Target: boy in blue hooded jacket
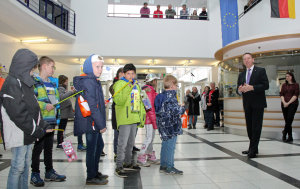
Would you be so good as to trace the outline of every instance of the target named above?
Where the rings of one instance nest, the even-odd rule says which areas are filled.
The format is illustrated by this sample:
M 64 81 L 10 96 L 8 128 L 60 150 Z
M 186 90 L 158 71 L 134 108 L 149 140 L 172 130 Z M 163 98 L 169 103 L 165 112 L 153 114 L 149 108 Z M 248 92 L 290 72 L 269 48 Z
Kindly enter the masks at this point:
M 101 83 L 98 79 L 101 75 L 104 61 L 102 57 L 93 54 L 86 59 L 83 66 L 83 71 L 85 74 L 81 76 L 74 77 L 73 83 L 77 91 L 85 91 L 81 94 L 88 104 L 91 112 L 91 115 L 87 117 L 83 117 L 78 104 L 78 98 L 76 99 L 75 110 L 74 131 L 74 135 L 77 136 L 81 135 L 85 133 L 86 135 L 86 142 L 87 146 L 86 157 L 87 177 L 86 182 L 87 185 L 104 185 L 108 183 L 107 176 L 98 171 L 99 167 L 100 156 L 104 146 L 102 135 L 106 130 L 106 116 L 104 98 Z

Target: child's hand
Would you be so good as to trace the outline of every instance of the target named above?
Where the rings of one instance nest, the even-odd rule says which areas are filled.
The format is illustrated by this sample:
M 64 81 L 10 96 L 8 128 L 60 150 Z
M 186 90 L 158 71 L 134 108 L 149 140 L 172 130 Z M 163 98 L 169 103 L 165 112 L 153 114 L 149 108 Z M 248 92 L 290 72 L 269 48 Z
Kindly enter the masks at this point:
M 46 107 L 46 109 L 48 112 L 54 109 L 55 107 L 51 104 L 47 104 Z
M 47 128 L 46 133 L 50 133 L 53 132 L 53 129 L 48 129 Z
M 106 132 L 106 128 L 105 128 L 101 130 L 100 129 L 100 133 L 105 133 Z

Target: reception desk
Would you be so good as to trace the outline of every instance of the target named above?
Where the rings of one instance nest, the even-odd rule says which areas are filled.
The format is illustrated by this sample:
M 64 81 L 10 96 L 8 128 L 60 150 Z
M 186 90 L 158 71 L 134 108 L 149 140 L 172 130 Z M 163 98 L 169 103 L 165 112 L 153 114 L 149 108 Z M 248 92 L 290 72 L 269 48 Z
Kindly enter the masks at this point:
M 285 124 L 283 116 L 281 109 L 281 100 L 279 96 L 267 96 L 267 108 L 265 108 L 263 123 L 263 127 L 261 136 L 263 137 L 280 139 L 282 137 L 282 133 L 281 133 L 283 129 Z M 243 106 L 241 97 L 224 97 L 224 123 L 225 131 L 235 134 L 243 135 L 247 135 L 245 118 L 244 115 Z M 293 135 L 294 139 L 300 139 L 300 111 L 299 106 L 296 115 L 294 121 L 292 125 L 293 129 Z

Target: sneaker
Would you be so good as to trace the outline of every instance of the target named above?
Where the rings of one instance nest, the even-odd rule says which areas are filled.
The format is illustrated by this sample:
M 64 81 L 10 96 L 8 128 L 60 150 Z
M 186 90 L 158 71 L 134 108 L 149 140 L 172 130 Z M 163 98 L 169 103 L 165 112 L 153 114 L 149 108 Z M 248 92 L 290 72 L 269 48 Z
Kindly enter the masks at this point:
M 80 151 L 86 151 L 86 149 L 87 149 L 85 145 L 78 144 L 78 146 L 77 150 Z
M 140 171 L 141 169 L 138 165 L 134 165 L 132 164 L 126 165 L 126 164 L 123 166 L 125 171 Z
M 127 174 L 123 168 L 123 167 L 119 168 L 116 168 L 115 171 L 115 175 L 121 178 L 127 178 L 128 177 Z
M 141 155 L 139 155 L 137 159 L 137 164 L 144 167 L 150 167 L 150 163 L 148 163 L 146 159 L 147 155 L 145 154 Z
M 45 182 L 44 184 L 44 180 L 40 178 L 40 173 L 34 172 L 32 172 L 30 182 L 30 184 L 34 185 L 36 187 L 40 187 L 44 186 Z
M 106 185 L 108 182 L 108 180 L 104 179 L 97 178 L 94 178 L 90 179 L 86 179 L 86 185 Z
M 140 149 L 134 146 L 133 149 L 133 151 L 138 152 L 136 151 L 140 151 Z
M 65 180 L 66 178 L 66 176 L 65 175 L 61 175 L 57 174 L 55 170 L 53 168 L 52 170 L 45 173 L 45 181 L 51 181 L 60 182 Z
M 106 175 L 105 175 L 100 172 L 98 172 L 96 176 L 96 178 L 102 179 L 106 179 L 110 176 Z
M 171 168 L 167 168 L 165 172 L 167 175 L 173 175 L 178 174 L 179 175 L 183 175 L 183 171 L 181 171 L 173 167 Z
M 159 172 L 161 173 L 165 173 L 167 168 L 167 167 L 160 166 Z
M 153 150 L 151 154 L 147 154 L 148 160 L 151 164 L 160 165 L 160 160 L 157 159 L 155 154 L 155 150 L 154 152 Z

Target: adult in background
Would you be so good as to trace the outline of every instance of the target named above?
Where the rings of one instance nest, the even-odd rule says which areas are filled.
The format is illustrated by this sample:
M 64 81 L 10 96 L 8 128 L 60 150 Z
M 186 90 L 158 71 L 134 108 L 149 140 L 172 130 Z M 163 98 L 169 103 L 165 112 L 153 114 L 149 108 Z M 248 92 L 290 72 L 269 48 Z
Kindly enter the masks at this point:
M 213 123 L 215 126 L 220 127 L 220 115 L 219 100 L 219 93 L 220 95 L 219 89 L 215 86 L 215 82 L 211 82 L 210 85 L 211 90 L 214 91 L 214 97 L 217 101 L 219 103 L 214 103 L 212 108 L 213 112 Z
M 150 9 L 146 6 L 148 6 L 148 4 L 149 3 L 145 2 L 143 7 L 140 9 L 140 13 L 142 18 L 149 18 L 150 13 Z
M 188 19 L 189 13 L 187 9 L 186 4 L 183 4 L 182 6 L 182 10 L 180 10 L 180 19 Z
M 188 114 L 189 107 L 189 104 L 188 97 L 190 94 L 191 92 L 189 88 L 186 92 L 186 94 L 184 98 L 185 109 Z
M 284 118 L 285 122 L 285 126 L 283 131 L 282 132 L 282 141 L 287 142 L 291 142 L 293 141 L 292 132 L 292 123 L 294 119 L 295 114 L 297 110 L 299 102 L 298 103 L 299 89 L 299 85 L 296 81 L 293 73 L 287 71 L 286 76 L 286 81 L 282 86 L 280 93 L 281 99 L 281 105 Z M 285 138 L 288 133 L 288 139 Z
M 191 92 L 188 96 L 189 108 L 188 116 L 189 114 L 189 122 L 188 129 L 196 129 L 197 117 L 198 116 L 200 115 L 200 111 L 199 102 L 201 99 L 200 94 L 198 92 L 197 87 L 193 87 L 192 90 L 192 94 Z
M 112 124 L 112 127 L 114 131 L 114 139 L 113 143 L 114 149 L 114 160 L 116 161 L 117 152 L 118 138 L 119 132 L 117 128 L 116 114 L 115 111 L 115 104 L 113 101 L 112 106 L 112 116 L 111 120 Z M 125 75 L 123 73 L 123 68 L 119 68 L 117 71 L 116 76 L 113 81 L 113 83 L 110 87 L 109 90 L 112 96 L 113 96 L 115 92 L 114 93 L 113 87 L 115 83 L 116 82 Z
M 202 11 L 199 15 L 199 20 L 207 20 L 208 16 L 205 6 L 204 8 L 203 6 Z
M 170 19 L 174 19 L 175 14 L 176 16 L 176 12 L 173 8 L 172 10 L 172 6 L 170 3 L 168 6 L 168 9 L 165 10 L 166 18 Z
M 258 146 L 260 138 L 262 127 L 263 120 L 264 110 L 267 106 L 265 92 L 269 87 L 269 83 L 265 69 L 258 67 L 254 66 L 254 59 L 251 53 L 245 53 L 243 56 L 243 63 L 247 69 L 239 74 L 237 85 L 238 87 L 237 91 L 239 95 L 242 95 L 243 101 L 243 107 L 244 109 L 248 135 L 250 142 L 248 150 L 242 152 L 242 154 L 247 154 L 249 158 L 255 158 L 258 153 Z
M 206 130 L 208 126 L 208 122 L 206 116 L 207 107 L 206 98 L 210 90 L 210 87 L 208 86 L 207 85 L 204 89 L 204 90 L 201 96 L 201 102 L 200 102 L 202 110 L 203 110 L 204 120 L 205 122 L 204 127 Z
M 60 104 L 61 112 L 61 119 L 59 125 L 59 129 L 60 129 L 64 130 L 64 131 L 58 131 L 57 136 L 57 148 L 61 148 L 62 150 L 62 143 L 64 140 L 64 132 L 65 130 L 67 125 L 68 119 L 69 118 L 74 118 L 74 114 L 71 100 L 69 99 L 67 100 L 66 100 Z M 60 100 L 62 100 L 74 94 L 75 91 L 67 91 L 68 85 L 68 77 L 64 75 L 60 75 L 59 78 L 59 90 Z
M 214 130 L 214 113 L 218 108 L 218 102 L 219 92 L 215 87 L 215 83 L 213 82 L 210 83 L 211 89 L 206 96 L 206 106 L 207 104 L 206 115 L 205 115 L 207 122 L 207 131 Z
M 160 9 L 160 5 L 157 5 L 157 10 L 155 10 L 153 14 L 154 14 L 153 17 L 154 18 L 163 18 L 163 13 Z

